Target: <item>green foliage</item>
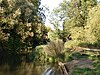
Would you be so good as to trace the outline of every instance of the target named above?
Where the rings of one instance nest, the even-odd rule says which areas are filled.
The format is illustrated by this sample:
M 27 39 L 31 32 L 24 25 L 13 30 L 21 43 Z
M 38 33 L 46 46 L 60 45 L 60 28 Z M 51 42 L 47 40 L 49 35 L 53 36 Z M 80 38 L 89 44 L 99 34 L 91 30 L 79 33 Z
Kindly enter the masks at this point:
M 37 46 L 33 52 L 31 57 L 33 57 L 30 59 L 34 59 L 32 61 L 37 65 L 44 65 L 47 60 L 47 58 L 46 54 L 43 49 L 44 46 L 40 45 L 42 46 Z
M 100 8 L 100 4 L 98 4 L 98 5 L 94 7 L 89 11 L 88 16 L 87 23 L 85 27 L 84 32 L 85 34 L 84 35 L 85 41 L 81 42 L 84 43 L 85 47 L 87 44 L 87 47 L 92 47 L 92 46 L 96 48 L 99 48 L 100 46 L 99 45 L 100 41 L 99 43 L 99 38 L 100 34 L 99 36 L 100 30 L 100 21 L 99 23 L 100 19 L 99 16 L 100 16 L 99 12 Z M 93 16 L 93 14 L 94 14 L 94 15 Z M 82 45 L 82 44 L 81 43 L 81 45 Z
M 99 50 L 100 46 L 100 41 L 98 39 L 96 42 L 90 43 L 89 42 L 87 43 L 88 42 L 79 43 L 78 46 L 91 48 L 98 48 Z
M 73 48 L 77 47 L 80 42 L 76 40 L 71 40 L 67 42 L 65 42 L 65 48 Z
M 88 75 L 94 75 L 95 74 L 94 71 L 88 68 L 80 69 L 81 68 L 77 68 L 73 71 L 74 72 L 70 74 L 73 75 L 81 75 L 79 74 Z
M 99 4 L 95 7 L 91 9 L 93 10 L 90 10 L 89 14 L 89 18 L 87 24 L 88 27 L 91 32 L 91 34 L 93 34 L 96 38 L 98 41 L 99 39 L 100 34 L 99 36 L 100 30 L 100 21 L 99 23 L 100 19 L 99 17 L 100 15 L 99 11 L 100 13 L 100 4 Z M 94 15 L 93 16 L 93 14 L 94 14 Z
M 60 7 L 55 8 L 52 14 L 52 17 L 50 21 L 54 26 L 55 28 L 55 32 L 57 36 L 58 34 L 58 38 L 63 39 L 64 43 L 65 42 L 69 40 L 74 40 L 72 39 L 77 40 L 84 42 L 83 41 L 87 42 L 86 41 L 88 42 L 88 38 L 89 37 L 90 40 L 91 36 L 90 38 L 89 36 L 87 38 L 87 33 L 85 36 L 86 31 L 85 33 L 85 28 L 84 28 L 86 25 L 88 16 L 89 10 L 97 4 L 97 1 L 95 0 L 86 1 L 84 0 L 78 0 L 74 1 L 74 0 L 69 1 L 63 0 L 62 4 L 61 2 L 59 6 Z M 61 29 L 62 27 L 63 31 L 59 30 L 60 27 Z
M 94 44 L 94 47 L 99 48 L 100 48 L 100 40 L 96 40 L 98 41 L 94 42 L 93 46 Z
M 68 1 L 64 0 L 59 6 L 58 8 L 54 9 L 53 13 L 52 11 L 50 22 L 54 25 L 55 30 L 51 30 L 45 26 L 44 25 L 45 18 L 44 11 L 41 7 L 40 9 L 40 0 L 9 0 L 11 1 L 5 0 L 1 0 L 0 3 L 0 49 L 0 64 L 3 63 L 9 63 L 10 65 L 14 65 L 15 63 L 19 63 L 23 60 L 32 61 L 35 63 L 39 62 L 38 63 L 38 65 L 44 65 L 46 61 L 47 62 L 53 62 L 71 60 L 75 58 L 83 58 L 82 55 L 77 53 L 73 54 L 68 53 L 68 49 L 76 48 L 78 46 L 94 48 L 100 48 L 100 17 L 99 19 L 100 13 L 100 5 L 99 3 L 98 5 L 96 0 L 74 0 Z M 77 69 L 74 71 L 76 75 L 77 75 L 79 71 L 80 75 L 82 73 L 85 75 L 91 74 L 90 72 L 94 70 L 86 69 L 89 71 L 83 72 L 85 69 Z M 50 30 L 49 36 L 52 40 L 50 43 L 48 37 L 48 33 Z M 89 59 L 96 59 L 91 56 L 94 54 L 90 53 L 91 57 L 90 55 Z M 99 71 L 97 70 L 92 74 L 99 74 Z M 47 44 L 48 42 L 48 45 L 44 46 L 37 46 L 43 44 Z M 61 39 L 63 40 L 59 40 L 59 38 Z M 98 66 L 100 66 L 99 63 Z M 87 55 L 86 58 L 88 57 Z
M 0 3 L 0 12 L 1 10 L 0 15 L 0 55 L 1 53 L 0 58 L 0 59 L 2 63 L 3 59 L 12 58 L 14 59 L 10 59 L 12 60 L 16 60 L 17 62 L 17 55 L 19 60 L 23 60 L 23 57 L 25 54 L 26 58 L 25 58 L 27 61 L 28 57 L 32 51 L 37 46 L 41 44 L 44 44 L 42 36 L 45 34 L 44 32 L 48 33 L 48 31 L 46 27 L 44 26 L 45 16 L 42 7 L 40 9 L 39 5 L 40 7 L 40 0 L 10 0 L 11 1 L 5 0 L 1 0 Z M 11 60 L 9 60 L 6 60 L 8 61 L 4 61 L 6 62 Z
M 57 22 L 57 24 L 56 23 L 55 21 L 54 24 L 56 30 L 55 32 L 58 36 L 59 38 L 63 39 L 64 42 L 68 41 L 68 43 L 72 42 L 70 41 L 75 41 L 73 42 L 77 41 L 77 43 L 74 43 L 70 45 L 70 44 L 66 44 L 67 47 L 67 45 L 71 47 L 81 45 L 79 44 L 83 45 L 80 43 L 85 43 L 83 44 L 88 43 L 86 44 L 87 46 L 87 47 L 91 45 L 91 46 L 95 46 L 95 47 L 99 48 L 99 44 L 98 39 L 99 41 L 99 35 L 100 37 L 99 33 L 100 33 L 99 25 L 100 27 L 99 22 L 100 24 L 99 20 L 100 22 L 99 18 L 100 14 L 99 16 L 99 8 L 100 4 L 97 5 L 97 1 L 95 0 L 85 1 L 87 0 L 79 0 L 73 1 L 75 0 L 67 1 L 64 0 L 59 6 L 58 8 L 54 9 L 53 13 L 56 18 L 54 17 L 56 19 L 52 19 L 52 21 L 56 20 Z M 63 22 L 62 25 L 63 30 L 59 30 L 59 25 L 61 25 L 60 21 L 61 22 L 61 21 Z M 55 26 L 55 24 L 56 24 L 58 26 Z M 95 43 L 94 44 L 94 45 L 91 44 Z M 59 32 L 61 33 L 58 33 Z M 97 43 L 98 42 L 98 45 Z

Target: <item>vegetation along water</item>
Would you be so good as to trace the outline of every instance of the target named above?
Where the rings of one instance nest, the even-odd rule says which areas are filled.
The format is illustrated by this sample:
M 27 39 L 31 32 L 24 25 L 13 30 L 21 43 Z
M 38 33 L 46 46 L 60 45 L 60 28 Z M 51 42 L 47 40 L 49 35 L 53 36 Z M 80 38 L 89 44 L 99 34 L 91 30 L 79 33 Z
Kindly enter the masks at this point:
M 49 26 L 45 25 L 45 22 L 47 18 L 46 13 L 49 12 L 48 7 L 44 6 L 41 6 L 41 0 L 0 0 L 0 75 L 100 75 L 100 23 L 100 2 L 96 0 L 69 0 L 71 1 L 66 0 L 62 0 L 62 1 L 57 8 L 56 8 L 51 12 L 50 10 L 49 17 L 49 21 L 54 27 L 54 29 L 50 28 Z

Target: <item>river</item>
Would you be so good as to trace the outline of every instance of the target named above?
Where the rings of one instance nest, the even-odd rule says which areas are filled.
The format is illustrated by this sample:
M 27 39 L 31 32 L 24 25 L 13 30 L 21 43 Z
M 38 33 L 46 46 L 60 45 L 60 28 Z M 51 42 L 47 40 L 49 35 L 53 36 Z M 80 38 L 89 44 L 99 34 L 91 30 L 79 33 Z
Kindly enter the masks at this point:
M 42 75 L 43 71 L 44 73 L 45 67 L 46 66 L 35 66 L 34 64 L 30 63 L 22 63 L 21 65 L 14 67 L 16 66 L 14 66 L 10 68 L 10 66 L 6 64 L 5 65 L 1 65 L 0 68 L 0 75 Z
M 53 64 L 47 65 L 35 65 L 32 63 L 27 63 L 23 62 L 23 63 L 15 67 L 15 65 L 10 67 L 8 64 L 2 65 L 0 67 L 0 75 L 68 75 L 66 74 L 59 73 L 61 72 L 58 70 L 60 70 L 58 66 L 54 66 L 54 64 L 52 65 Z

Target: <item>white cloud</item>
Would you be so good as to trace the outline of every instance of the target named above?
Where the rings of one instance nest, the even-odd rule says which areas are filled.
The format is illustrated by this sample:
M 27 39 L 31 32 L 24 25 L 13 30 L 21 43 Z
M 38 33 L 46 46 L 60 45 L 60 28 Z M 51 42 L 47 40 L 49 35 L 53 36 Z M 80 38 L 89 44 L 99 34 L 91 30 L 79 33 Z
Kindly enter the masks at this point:
M 42 5 L 45 5 L 49 7 L 50 11 L 53 11 L 51 10 L 58 6 L 61 1 L 62 3 L 62 0 L 41 0 Z

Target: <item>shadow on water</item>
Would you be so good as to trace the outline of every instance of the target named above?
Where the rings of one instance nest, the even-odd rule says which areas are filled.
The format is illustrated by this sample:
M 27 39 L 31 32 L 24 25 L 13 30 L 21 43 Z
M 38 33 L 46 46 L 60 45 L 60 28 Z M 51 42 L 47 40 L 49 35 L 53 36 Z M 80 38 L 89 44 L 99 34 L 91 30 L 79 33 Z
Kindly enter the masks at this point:
M 30 63 L 22 62 L 22 64 L 12 69 L 10 67 L 8 64 L 2 65 L 0 67 L 0 75 L 42 75 L 40 74 L 44 71 L 44 67 L 40 66 L 36 66 L 32 63 Z
M 14 67 L 13 70 L 9 68 L 11 67 L 7 64 L 3 65 L 0 66 L 0 75 L 69 75 L 65 73 L 63 66 L 51 65 L 46 66 L 46 65 L 43 66 L 35 65 L 32 63 L 30 63 L 22 62 L 21 65 L 17 66 L 14 70 Z

